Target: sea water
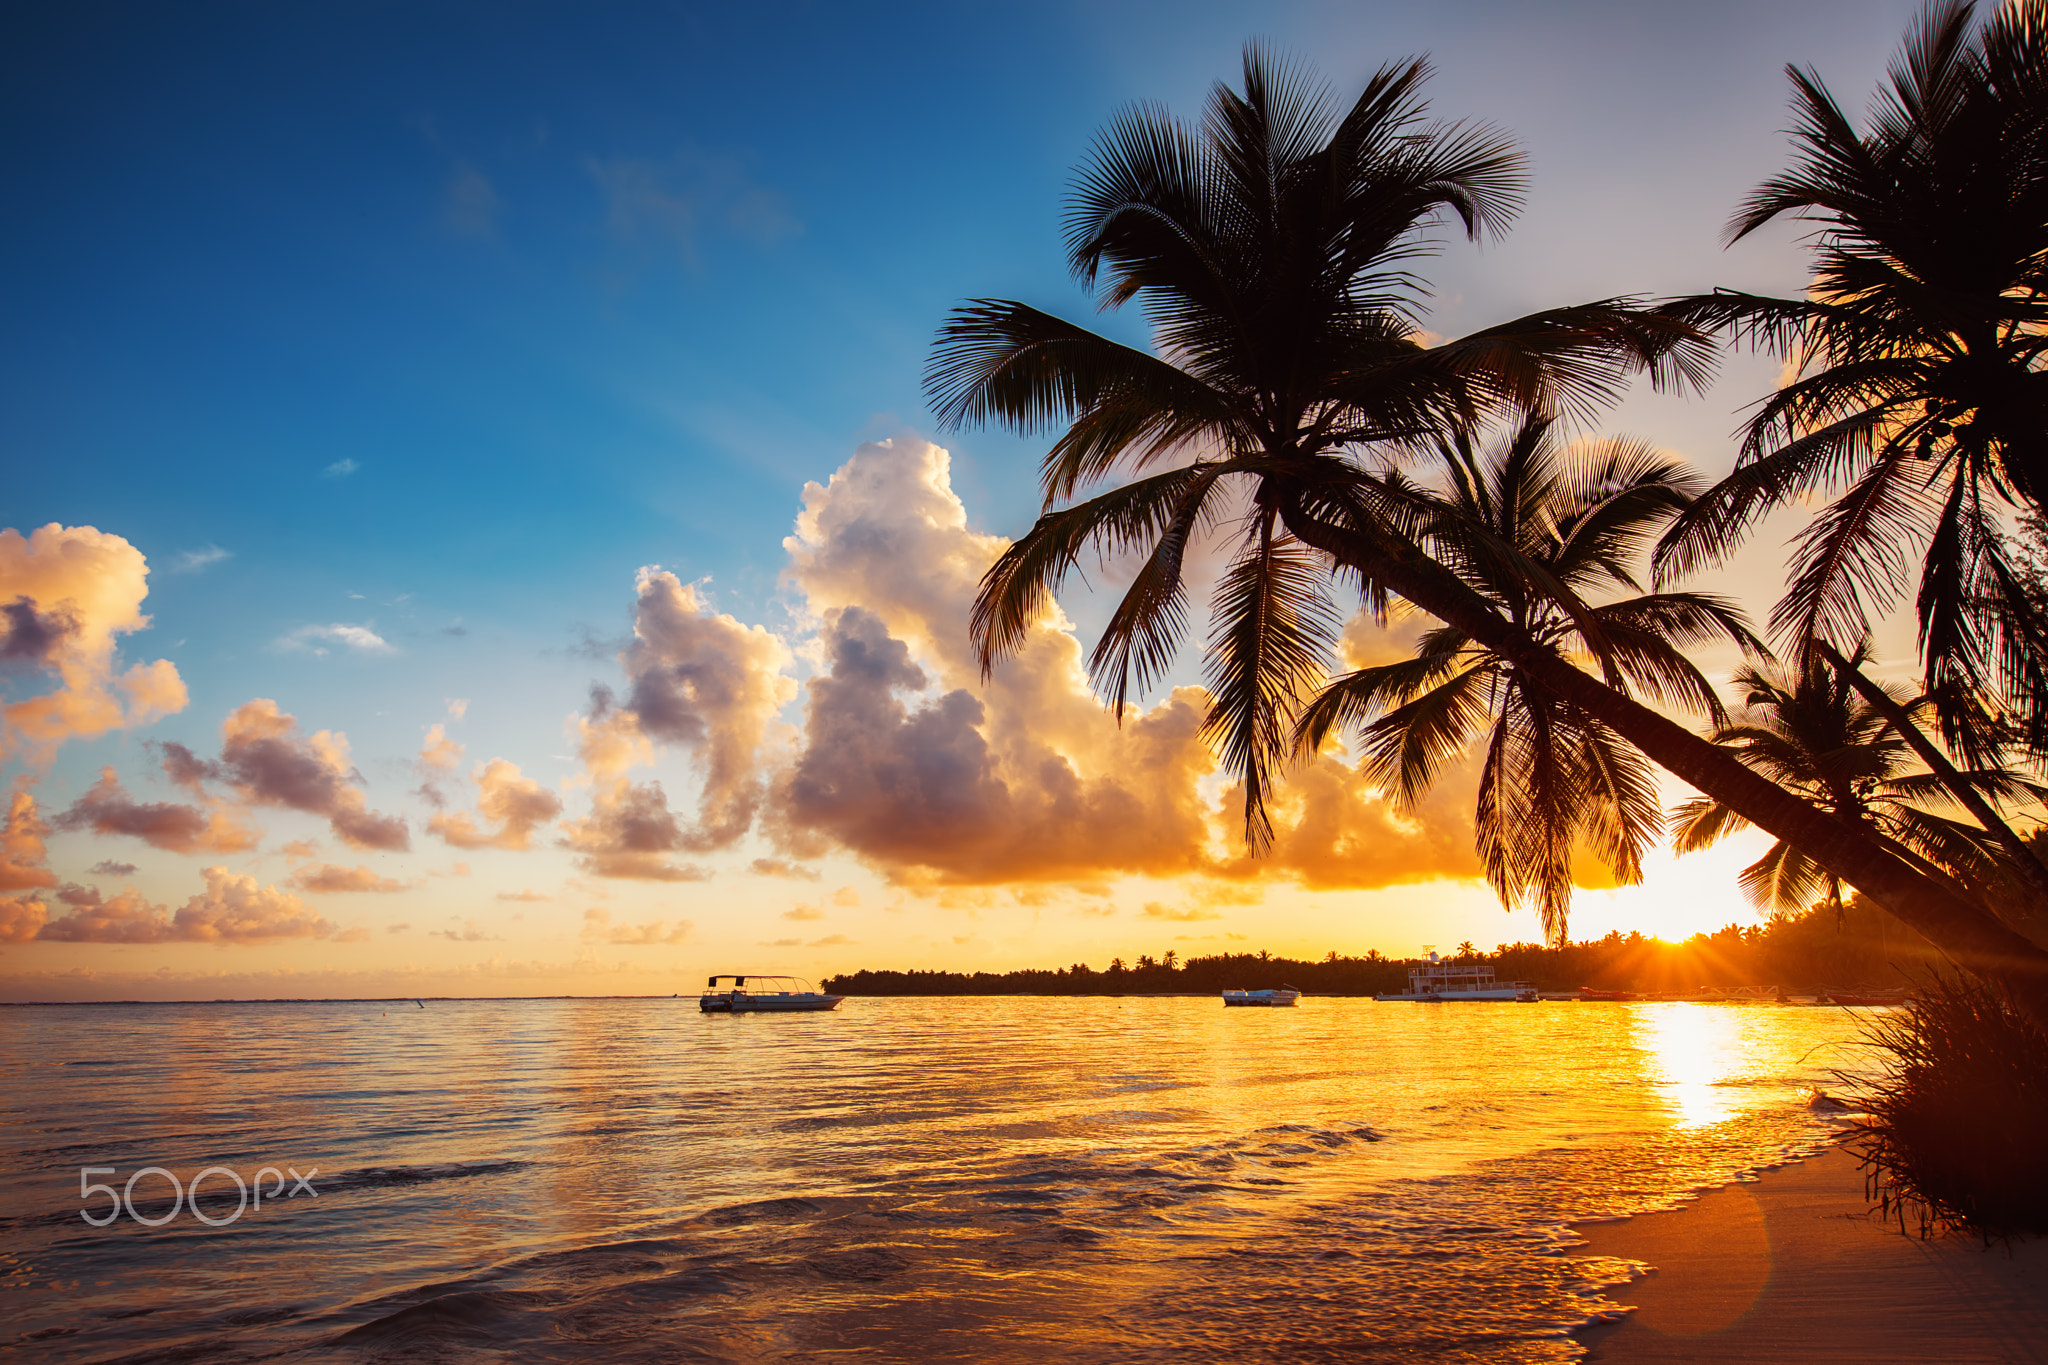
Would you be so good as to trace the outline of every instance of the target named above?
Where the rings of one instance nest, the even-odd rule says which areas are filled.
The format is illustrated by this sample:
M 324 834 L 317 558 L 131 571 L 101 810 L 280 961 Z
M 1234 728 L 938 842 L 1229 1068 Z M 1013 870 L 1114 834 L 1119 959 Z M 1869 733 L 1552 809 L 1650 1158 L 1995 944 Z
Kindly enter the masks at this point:
M 1838 1130 L 1812 1094 L 1861 1062 L 1858 1025 L 1847 1011 L 1751 1004 L 1403 1004 L 1311 997 L 1292 1010 L 1224 1009 L 1216 998 L 852 999 L 833 1014 L 705 1016 L 689 998 L 89 1005 L 0 1008 L 0 1343 L 30 1361 L 761 1361 L 800 1358 L 972 1362 L 1256 1360 L 1545 1361 L 1577 1358 L 1571 1329 L 1613 1312 L 1627 1266 L 1575 1256 L 1567 1223 L 1654 1210 L 1821 1148 Z

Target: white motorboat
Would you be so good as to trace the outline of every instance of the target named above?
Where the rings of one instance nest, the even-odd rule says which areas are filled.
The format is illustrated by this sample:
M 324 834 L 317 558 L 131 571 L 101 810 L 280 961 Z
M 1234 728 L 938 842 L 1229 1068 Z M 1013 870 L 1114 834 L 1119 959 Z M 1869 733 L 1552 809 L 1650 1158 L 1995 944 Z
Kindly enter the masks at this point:
M 712 975 L 700 997 L 700 1011 L 729 1013 L 761 1012 L 830 1011 L 846 997 L 818 992 L 804 979 L 786 976 L 744 975 Z
M 1222 993 L 1225 1006 L 1293 1007 L 1302 993 L 1291 987 L 1284 986 L 1277 989 L 1268 989 L 1252 991 L 1236 990 L 1227 990 Z
M 1409 969 L 1409 992 L 1376 995 L 1374 1000 L 1429 1003 L 1467 1001 L 1501 1001 L 1532 1003 L 1540 1000 L 1537 988 L 1529 982 L 1499 982 L 1491 964 L 1443 962 L 1435 952 L 1429 952 L 1427 964 Z

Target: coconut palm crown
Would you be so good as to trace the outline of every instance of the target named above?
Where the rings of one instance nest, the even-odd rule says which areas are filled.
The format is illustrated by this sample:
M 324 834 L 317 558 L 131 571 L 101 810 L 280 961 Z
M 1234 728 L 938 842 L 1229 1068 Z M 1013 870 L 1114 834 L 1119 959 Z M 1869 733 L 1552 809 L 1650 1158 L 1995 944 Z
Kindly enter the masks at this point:
M 1336 106 L 1316 83 L 1251 46 L 1244 55 L 1242 91 L 1218 85 L 1198 127 L 1150 106 L 1129 109 L 1109 124 L 1077 178 L 1066 222 L 1070 265 L 1109 310 L 1137 300 L 1151 323 L 1158 355 L 1125 346 L 1023 303 L 976 299 L 951 316 L 936 345 L 926 384 L 942 424 L 994 421 L 1025 432 L 1060 427 L 1041 468 L 1048 512 L 986 574 L 971 625 L 984 670 L 1017 647 L 1084 549 L 1136 554 L 1142 564 L 1089 660 L 1094 678 L 1120 713 L 1131 686 L 1147 687 L 1170 665 L 1189 622 L 1183 563 L 1198 535 L 1227 524 L 1237 546 L 1210 605 L 1208 734 L 1244 786 L 1246 839 L 1257 852 L 1272 838 L 1265 806 L 1275 767 L 1291 749 L 1293 715 L 1324 677 L 1339 621 L 1331 596 L 1330 530 L 1338 522 L 1392 536 L 1416 514 L 1360 452 L 1418 445 L 1506 410 L 1591 411 L 1642 369 L 1664 384 L 1703 380 L 1712 350 L 1692 327 L 1619 298 L 1542 312 L 1437 345 L 1420 331 L 1427 289 L 1414 270 L 1448 222 L 1474 240 L 1504 230 L 1521 203 L 1523 162 L 1503 133 L 1487 127 L 1430 121 L 1419 93 L 1429 71 L 1421 60 L 1381 68 L 1349 107 Z M 1370 603 L 1384 604 L 1385 590 L 1354 555 L 1346 566 Z M 1128 481 L 1077 505 L 1056 505 L 1112 475 Z
M 1994 895 L 2008 876 L 2004 854 L 1982 827 L 1940 813 L 1956 801 L 1944 779 L 1921 767 L 1906 739 L 1878 707 L 1858 696 L 1845 670 L 1809 655 L 1803 667 L 1789 672 L 1746 666 L 1731 679 L 1745 706 L 1738 719 L 1715 732 L 1714 741 L 1733 750 L 1743 762 L 1826 809 L 1873 827 L 1932 875 L 1951 879 L 1974 895 Z M 1761 908 L 1790 914 L 1822 900 L 1841 908 L 1841 880 L 1783 839 L 1738 875 L 1746 895 Z M 1703 796 L 1685 802 L 1673 812 L 1672 830 L 1679 853 L 1695 852 L 1748 825 L 1723 803 Z M 2011 769 L 1970 770 L 1957 775 L 1990 803 L 2032 805 L 2039 801 L 2042 790 Z M 1884 689 L 1910 714 L 1929 709 L 1929 702 L 1893 685 Z M 1849 669 L 1864 669 L 1872 660 L 1866 640 L 1843 660 Z
M 1746 199 L 1728 228 L 1731 243 L 1784 216 L 1814 223 L 1814 274 L 1806 299 L 1786 300 L 1725 291 L 1686 302 L 1680 313 L 1776 350 L 1797 364 L 1795 377 L 1760 405 L 1744 433 L 1735 471 L 1676 524 L 1658 553 L 1661 567 L 1682 574 L 1725 556 L 1765 513 L 1791 502 L 1829 499 L 1797 544 L 1791 581 L 1772 623 L 1790 645 L 1821 638 L 1846 651 L 1866 632 L 1866 617 L 1915 592 L 1925 689 L 1937 699 L 1945 738 L 1978 762 L 1996 757 L 2001 729 L 1986 718 L 2002 710 L 2026 722 L 2036 746 L 2048 744 L 2048 612 L 2025 592 L 2005 531 L 2012 510 L 2048 508 L 2048 1 L 2017 0 L 1978 25 L 1966 0 L 1944 0 L 1922 14 L 1861 132 L 1815 73 L 1791 67 L 1797 161 Z
M 1537 413 L 1483 455 L 1462 431 L 1437 446 L 1437 476 L 1415 492 L 1423 542 L 1529 636 L 1564 654 L 1587 654 L 1589 635 L 1598 639 L 1637 690 L 1670 705 L 1727 720 L 1712 684 L 1680 648 L 1725 639 L 1764 653 L 1732 604 L 1708 593 L 1644 592 L 1634 575 L 1655 535 L 1697 495 L 1698 483 L 1681 465 L 1630 439 L 1560 445 L 1551 419 Z M 1507 906 L 1534 901 L 1549 942 L 1565 941 L 1576 848 L 1585 847 L 1623 884 L 1640 881 L 1642 855 L 1663 828 L 1657 781 L 1650 761 L 1606 724 L 1461 631 L 1442 625 L 1422 635 L 1415 657 L 1338 676 L 1305 710 L 1296 733 L 1301 749 L 1312 752 L 1340 729 L 1358 727 L 1364 768 L 1406 803 L 1417 799 L 1484 729 L 1487 733 L 1475 817 L 1475 841 L 1489 881 Z M 1556 594 L 1532 590 L 1524 558 L 1571 591 L 1582 612 L 1567 611 Z

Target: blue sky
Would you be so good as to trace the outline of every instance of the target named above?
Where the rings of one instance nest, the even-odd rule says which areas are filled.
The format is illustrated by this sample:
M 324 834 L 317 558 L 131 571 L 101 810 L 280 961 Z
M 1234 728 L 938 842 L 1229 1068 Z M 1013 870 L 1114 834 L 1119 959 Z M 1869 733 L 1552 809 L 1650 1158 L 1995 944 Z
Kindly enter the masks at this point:
M 1376 66 L 1421 51 L 1437 65 L 1436 112 L 1510 129 L 1530 155 L 1533 190 L 1520 226 L 1504 244 L 1450 245 L 1432 269 L 1449 335 L 1528 310 L 1617 293 L 1686 292 L 1720 284 L 1791 293 L 1804 283 L 1790 228 L 1723 252 L 1719 234 L 1739 194 L 1782 163 L 1788 61 L 1814 64 L 1858 108 L 1905 26 L 1904 3 L 870 6 L 688 4 L 75 5 L 13 8 L 0 23 L 0 524 L 24 531 L 55 521 L 125 538 L 147 558 L 152 621 L 120 642 L 125 662 L 171 660 L 189 703 L 150 723 L 11 756 L 8 775 L 34 777 L 44 815 L 73 800 L 112 763 L 138 794 L 169 801 L 149 740 L 217 750 L 222 718 L 252 698 L 273 698 L 308 731 L 345 730 L 371 807 L 408 814 L 423 729 L 435 721 L 560 792 L 571 819 L 588 757 L 565 730 L 595 684 L 623 686 L 613 654 L 634 623 L 635 571 L 660 564 L 697 590 L 706 609 L 762 628 L 791 651 L 779 724 L 801 730 L 828 592 L 793 580 L 787 548 L 807 480 L 825 483 L 864 442 L 938 440 L 953 452 L 946 474 L 969 530 L 1012 535 L 1036 512 L 1034 445 L 994 432 L 936 433 L 918 384 L 930 337 L 948 308 L 970 295 L 1012 297 L 1085 316 L 1091 304 L 1067 277 L 1059 243 L 1061 192 L 1094 132 L 1119 105 L 1158 100 L 1190 115 L 1249 38 L 1313 61 L 1339 92 Z M 808 896 L 846 885 L 865 908 L 903 904 L 804 966 L 1104 958 L 1158 948 L 1107 914 L 1049 923 L 1015 893 L 946 947 L 936 894 L 912 888 L 886 858 L 828 849 Z M 1422 903 L 1324 897 L 1313 916 L 1287 881 L 1224 918 L 1274 949 L 1412 949 Z M 1732 361 L 1706 399 L 1633 398 L 1614 419 L 1719 471 L 1736 421 L 1775 367 Z M 781 886 L 736 881 L 735 865 L 768 854 L 758 835 L 716 852 L 686 943 L 645 973 L 761 939 L 748 916 L 784 916 Z M 30 943 L 5 949 L 0 975 L 137 971 L 190 947 Z M 537 845 L 518 865 L 476 875 L 548 890 L 563 914 L 599 893 L 671 904 L 678 888 L 599 884 L 579 901 L 567 855 Z M 1468 888 L 1439 896 L 1448 938 L 1534 936 Z M 174 906 L 197 882 L 202 857 L 124 856 L 143 895 Z M 648 767 L 681 808 L 702 779 L 703 750 L 659 747 Z M 420 888 L 342 917 L 373 924 L 428 893 L 421 833 L 387 874 Z M 265 884 L 285 885 L 279 850 L 298 814 L 266 822 L 265 842 L 227 862 Z M 291 942 L 251 943 L 233 965 L 295 971 Z M 106 851 L 61 834 L 50 855 L 64 880 Z M 1157 887 L 1114 884 L 1108 902 L 1131 914 Z M 507 942 L 533 962 L 552 961 L 546 933 Z M 1768 593 L 1775 550 L 1744 570 Z M 1067 604 L 1083 632 L 1100 609 L 1083 596 Z M 371 631 L 384 647 L 362 650 L 333 629 Z

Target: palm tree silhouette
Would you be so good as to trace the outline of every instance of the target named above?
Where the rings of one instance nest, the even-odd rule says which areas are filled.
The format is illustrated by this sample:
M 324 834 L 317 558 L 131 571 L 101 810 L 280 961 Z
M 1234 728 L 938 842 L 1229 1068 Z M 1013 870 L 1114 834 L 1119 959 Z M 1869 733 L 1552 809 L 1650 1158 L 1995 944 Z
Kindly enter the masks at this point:
M 1606 636 L 1583 602 L 1529 559 L 1497 545 L 1499 559 L 1578 620 L 1593 673 L 1525 630 L 1414 538 L 1428 510 L 1366 454 L 1414 448 L 1498 414 L 1539 411 L 1584 415 L 1643 370 L 1665 386 L 1703 380 L 1713 357 L 1690 323 L 1619 299 L 1549 310 L 1433 346 L 1419 336 L 1425 286 L 1413 269 L 1446 218 L 1474 237 L 1503 228 L 1520 200 L 1521 160 L 1497 130 L 1426 121 L 1421 61 L 1381 68 L 1347 109 L 1255 47 L 1246 50 L 1242 92 L 1218 85 L 1199 128 L 1148 107 L 1113 120 L 1080 174 L 1066 222 L 1070 264 L 1110 309 L 1137 300 L 1151 319 L 1159 355 L 1117 343 L 1021 302 L 973 299 L 941 327 L 926 385 L 942 426 L 992 420 L 1024 432 L 1062 426 L 1042 465 L 1047 511 L 986 573 L 970 625 L 984 671 L 1019 647 L 1085 549 L 1134 553 L 1142 562 L 1090 657 L 1093 679 L 1121 715 L 1131 681 L 1144 688 L 1167 668 L 1189 627 L 1184 561 L 1199 532 L 1230 527 L 1237 549 L 1214 594 L 1205 664 L 1212 702 L 1205 729 L 1245 788 L 1245 837 L 1256 853 L 1273 837 L 1265 806 L 1274 771 L 1292 747 L 1295 715 L 1324 677 L 1336 628 L 1331 580 L 1347 579 L 1377 611 L 1398 595 L 1627 739 L 1646 756 L 1846 877 L 1962 962 L 2008 981 L 2034 1015 L 2048 1021 L 2048 954 L 1901 858 L 1868 831 L 1779 788 L 1727 752 L 1626 694 L 1625 645 Z M 1129 481 L 1082 502 L 1058 505 L 1112 475 Z
M 1996 896 L 2015 875 L 1997 841 L 1981 826 L 1950 818 L 1924 807 L 1949 805 L 1955 799 L 1940 774 L 1920 768 L 1912 746 L 1884 709 L 1859 694 L 1849 672 L 1869 665 L 1867 641 L 1836 665 L 1810 655 L 1805 667 L 1791 674 L 1745 667 L 1732 680 L 1745 699 L 1745 715 L 1715 732 L 1714 740 L 1781 785 L 1842 816 L 1873 827 L 1934 876 L 1952 878 L 1967 895 Z M 1795 913 L 1823 899 L 1840 911 L 1842 880 L 1782 839 L 1738 876 L 1752 903 L 1774 911 Z M 1683 803 L 1673 813 L 1672 828 L 1679 853 L 1702 850 L 1748 824 L 1721 802 L 1702 796 Z M 2038 802 L 2043 791 L 2010 768 L 1964 771 L 1957 776 L 1989 803 Z M 1929 704 L 1895 687 L 1886 689 L 1898 714 L 1923 709 Z
M 1615 662 L 1621 687 L 1725 721 L 1714 687 L 1679 649 L 1721 638 L 1761 651 L 1733 603 L 1706 593 L 1645 593 L 1631 574 L 1657 532 L 1697 495 L 1698 483 L 1679 465 L 1636 441 L 1614 439 L 1561 448 L 1551 419 L 1537 414 L 1484 456 L 1464 432 L 1439 444 L 1440 486 L 1416 489 L 1421 539 L 1528 637 L 1564 654 L 1584 654 L 1596 638 Z M 1407 805 L 1428 791 L 1445 760 L 1461 754 L 1490 721 L 1475 816 L 1476 845 L 1490 883 L 1506 906 L 1534 901 L 1548 941 L 1560 945 L 1567 935 L 1574 848 L 1585 845 L 1625 884 L 1640 881 L 1642 855 L 1663 828 L 1655 774 L 1643 755 L 1605 723 L 1458 630 L 1447 625 L 1424 634 L 1415 658 L 1345 674 L 1332 682 L 1304 712 L 1296 733 L 1300 751 L 1313 753 L 1340 727 L 1362 726 L 1363 768 Z M 1531 590 L 1530 562 L 1583 606 L 1568 611 L 1559 594 Z M 1627 596 L 1592 606 L 1589 600 L 1619 591 Z
M 2036 751 L 2048 743 L 2048 609 L 2029 592 L 2001 524 L 2011 508 L 2048 508 L 2048 104 L 2048 4 L 2033 0 L 2005 5 L 1978 27 L 1968 0 L 1945 0 L 1924 12 L 1880 92 L 1867 132 L 1859 132 L 1815 73 L 1791 67 L 1798 156 L 1793 168 L 1753 191 L 1728 226 L 1731 244 L 1784 215 L 1816 223 L 1814 277 L 1806 300 L 1786 300 L 1725 291 L 1690 301 L 1677 311 L 1787 355 L 1798 374 L 1760 405 L 1746 429 L 1735 470 L 1675 524 L 1658 553 L 1660 568 L 1682 574 L 1723 558 L 1769 510 L 1819 494 L 1832 497 L 1798 543 L 1791 580 L 1772 623 L 1791 644 L 1820 639 L 1846 650 L 1865 633 L 1868 610 L 1887 607 L 1915 586 L 1924 679 L 1950 746 L 1977 764 L 1995 760 L 2003 737 L 1978 702 L 1987 695 L 2020 713 Z

